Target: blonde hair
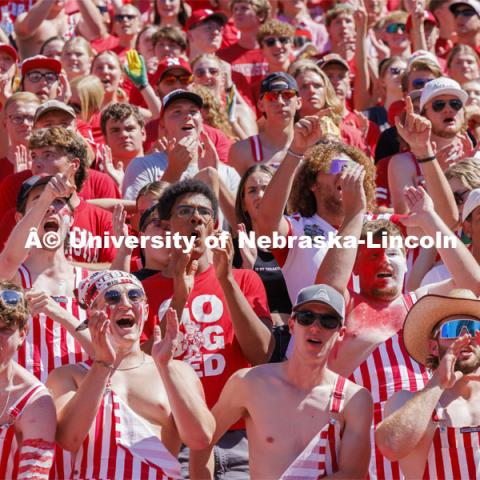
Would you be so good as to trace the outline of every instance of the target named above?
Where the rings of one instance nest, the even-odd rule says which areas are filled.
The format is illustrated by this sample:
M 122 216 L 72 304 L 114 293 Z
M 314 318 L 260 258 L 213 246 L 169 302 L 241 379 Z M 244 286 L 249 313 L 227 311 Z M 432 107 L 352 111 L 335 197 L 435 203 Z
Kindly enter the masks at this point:
M 230 11 L 233 11 L 234 4 L 241 3 L 245 3 L 250 4 L 257 15 L 260 19 L 261 23 L 264 23 L 269 17 L 271 12 L 271 8 L 270 4 L 268 0 L 230 0 L 229 7 Z
M 322 78 L 325 89 L 325 103 L 324 108 L 331 108 L 331 113 L 330 117 L 337 126 L 339 126 L 341 122 L 343 114 L 343 107 L 341 102 L 336 95 L 333 87 L 328 77 L 325 73 L 313 60 L 303 59 L 293 63 L 289 68 L 289 72 L 296 80 L 301 75 L 309 71 L 316 73 Z
M 281 36 L 290 37 L 292 41 L 295 34 L 295 29 L 289 24 L 280 21 L 276 19 L 268 19 L 259 29 L 257 35 L 257 42 L 261 45 L 265 37 L 272 36 Z
M 476 63 L 480 66 L 480 58 L 476 51 L 470 46 L 465 44 L 457 44 L 450 52 L 447 58 L 447 68 L 450 69 L 453 61 L 456 56 L 464 54 L 469 55 L 475 58 Z
M 100 111 L 103 104 L 105 94 L 103 86 L 98 77 L 94 75 L 86 75 L 88 76 L 74 78 L 70 83 L 72 90 L 76 88 L 78 96 L 80 100 L 81 112 L 81 119 L 88 122 L 94 114 Z
M 351 159 L 365 168 L 365 172 L 364 187 L 367 200 L 367 208 L 372 212 L 375 208 L 375 167 L 372 161 L 359 149 L 341 142 L 335 142 L 331 141 L 318 144 L 309 150 L 305 156 L 304 162 L 298 171 L 293 183 L 292 189 L 289 201 L 289 210 L 291 213 L 298 212 L 305 217 L 311 217 L 316 213 L 317 207 L 316 200 L 311 188 L 315 183 L 318 173 L 328 173 L 331 162 L 338 154 L 347 154 Z
M 234 139 L 236 138 L 224 108 L 223 106 L 213 93 L 206 87 L 199 85 L 195 85 L 192 90 L 202 97 L 203 103 L 202 112 L 202 116 L 206 124 L 220 130 L 230 138 Z
M 14 306 L 10 306 L 2 301 L 0 301 L 0 320 L 10 328 L 17 328 L 21 331 L 25 330 L 28 326 L 29 313 L 26 298 L 25 300 L 24 289 L 9 281 L 1 280 L 0 283 L 0 291 L 10 290 L 18 292 L 23 298 Z
M 445 171 L 445 175 L 447 179 L 451 179 L 456 178 L 460 180 L 464 186 L 472 190 L 480 187 L 480 160 L 473 158 L 467 158 L 451 166 Z
M 42 103 L 38 96 L 30 92 L 25 92 L 21 91 L 15 93 L 8 98 L 5 103 L 3 107 L 3 116 L 5 117 L 7 111 L 11 104 L 16 103 L 22 102 L 29 103 L 36 103 L 39 107 Z
M 76 36 L 67 41 L 64 45 L 62 51 L 62 55 L 63 55 L 68 47 L 72 46 L 77 44 L 83 48 L 84 48 L 87 53 L 90 60 L 92 60 L 95 55 L 95 52 L 91 46 L 91 45 L 84 37 L 80 36 Z

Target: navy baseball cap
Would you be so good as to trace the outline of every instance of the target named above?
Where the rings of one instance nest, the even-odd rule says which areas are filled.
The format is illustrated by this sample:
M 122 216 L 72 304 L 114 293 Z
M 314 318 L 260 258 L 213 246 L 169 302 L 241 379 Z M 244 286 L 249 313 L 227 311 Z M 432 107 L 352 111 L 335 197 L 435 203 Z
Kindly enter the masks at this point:
M 295 90 L 298 94 L 298 86 L 296 80 L 290 75 L 284 72 L 276 72 L 269 75 L 262 80 L 260 87 L 260 95 L 270 91 L 289 90 Z
M 51 175 L 35 175 L 30 177 L 22 183 L 19 192 L 17 196 L 16 205 L 16 210 L 21 213 L 24 210 L 27 198 L 29 193 L 35 188 L 47 184 L 53 176 Z

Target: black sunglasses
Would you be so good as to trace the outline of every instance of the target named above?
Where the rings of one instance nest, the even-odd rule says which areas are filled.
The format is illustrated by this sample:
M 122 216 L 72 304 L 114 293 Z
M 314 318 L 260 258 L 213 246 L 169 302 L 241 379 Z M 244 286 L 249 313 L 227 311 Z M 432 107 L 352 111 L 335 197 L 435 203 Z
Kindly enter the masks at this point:
M 130 14 L 117 14 L 114 16 L 114 20 L 120 22 L 124 21 L 125 19 L 129 20 L 133 20 L 138 17 L 136 16 L 138 15 Z
M 294 317 L 300 325 L 305 326 L 311 326 L 317 319 L 323 328 L 331 330 L 337 328 L 341 326 L 341 319 L 333 314 L 324 313 L 320 314 L 309 311 L 298 311 L 294 313 Z
M 120 302 L 122 295 L 122 291 L 115 289 L 109 289 L 104 295 L 105 303 L 111 306 L 118 305 Z M 129 289 L 127 293 L 128 298 L 131 303 L 138 303 L 143 300 L 145 296 L 143 291 L 140 289 Z
M 273 37 L 265 38 L 263 41 L 264 44 L 269 47 L 273 47 L 276 43 L 278 41 L 281 45 L 285 45 L 289 43 L 290 41 L 290 37 L 282 36 L 278 37 Z
M 458 111 L 463 107 L 463 103 L 458 99 L 452 99 L 448 101 L 449 102 L 442 100 L 436 100 L 432 102 L 432 108 L 434 112 L 441 112 L 445 107 L 448 104 L 453 110 Z
M 452 10 L 454 17 L 462 16 L 467 17 L 472 17 L 478 14 L 476 12 L 473 8 L 460 9 L 462 8 L 457 8 Z

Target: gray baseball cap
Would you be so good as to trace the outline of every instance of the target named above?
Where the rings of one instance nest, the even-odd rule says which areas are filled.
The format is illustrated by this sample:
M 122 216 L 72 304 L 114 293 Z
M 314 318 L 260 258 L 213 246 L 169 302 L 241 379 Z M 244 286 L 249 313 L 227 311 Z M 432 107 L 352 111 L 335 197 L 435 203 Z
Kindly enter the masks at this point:
M 309 286 L 304 288 L 298 293 L 296 302 L 293 308 L 294 311 L 304 304 L 315 302 L 329 306 L 342 320 L 342 324 L 345 317 L 345 301 L 343 296 L 331 286 L 323 284 Z
M 48 112 L 53 111 L 61 111 L 68 114 L 75 120 L 76 116 L 74 109 L 70 106 L 60 101 L 53 99 L 54 100 L 49 100 L 43 103 L 37 109 L 35 113 L 34 120 L 35 124 L 39 118 Z

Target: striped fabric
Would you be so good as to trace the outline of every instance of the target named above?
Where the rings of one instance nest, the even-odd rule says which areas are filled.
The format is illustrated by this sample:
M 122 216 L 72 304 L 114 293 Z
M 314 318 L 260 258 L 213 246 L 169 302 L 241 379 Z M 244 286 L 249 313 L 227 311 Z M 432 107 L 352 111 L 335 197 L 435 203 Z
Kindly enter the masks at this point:
M 480 479 L 480 426 L 476 427 L 462 427 L 464 428 L 442 426 L 437 420 L 437 426 L 429 453 L 423 479 L 426 480 L 445 480 L 449 479 L 462 480 Z
M 253 161 L 256 163 L 261 163 L 265 160 L 264 159 L 263 151 L 259 135 L 256 135 L 249 137 L 249 139 L 251 150 Z
M 371 432 L 372 445 L 375 445 L 374 434 L 374 429 L 383 419 L 383 414 L 385 403 L 394 393 L 402 390 L 417 391 L 424 388 L 429 378 L 429 374 L 426 368 L 414 361 L 408 354 L 403 341 L 402 332 L 399 331 L 376 348 L 367 358 L 352 374 L 348 379 L 366 388 L 372 395 L 374 403 L 374 417 Z M 402 478 L 398 462 L 389 462 L 376 447 L 372 449 L 372 456 L 369 471 L 369 479 L 385 479 L 392 480 Z M 412 293 L 403 296 L 407 312 L 416 300 L 416 296 Z
M 83 350 L 80 344 L 62 325 L 43 314 L 29 317 L 29 327 L 25 341 L 17 352 L 14 359 L 42 382 L 45 382 L 50 372 L 59 366 L 78 363 L 87 359 L 88 355 Z M 64 302 L 58 303 L 82 323 L 86 318 L 86 312 L 79 307 L 76 299 L 69 297 L 62 297 Z M 19 270 L 23 288 L 28 289 L 32 288 L 31 274 L 23 264 Z M 77 287 L 79 282 L 88 275 L 88 270 L 75 267 L 75 286 Z
M 44 386 L 38 383 L 29 389 L 12 405 L 8 411 L 9 422 L 0 426 L 0 479 L 25 478 L 35 478 L 40 480 L 48 478 L 48 473 L 52 464 L 53 458 L 53 450 L 47 450 L 42 454 L 41 463 L 37 462 L 31 462 L 28 469 L 24 463 L 22 465 L 22 472 L 19 472 L 20 449 L 24 453 L 24 444 L 19 447 L 15 433 L 15 420 L 22 415 L 29 401 L 35 394 L 45 390 Z M 28 439 L 25 446 L 28 451 Z M 41 472 L 38 471 L 38 467 L 41 467 Z
M 321 478 L 331 474 L 338 470 L 338 454 L 341 440 L 340 431 L 340 425 L 333 416 L 319 433 L 314 436 L 307 446 L 282 475 L 280 480 L 304 480 Z M 330 413 L 338 413 L 343 409 L 344 397 L 345 378 L 338 375 L 330 402 Z
M 77 453 L 73 457 L 72 466 L 70 474 L 70 479 L 121 479 L 125 478 L 140 479 L 174 480 L 182 478 L 180 466 L 177 460 L 165 447 L 161 441 L 153 432 L 144 419 L 139 416 L 109 388 L 107 388 L 93 424 L 88 435 Z
M 36 439 L 27 439 L 22 442 L 19 458 L 18 475 L 17 480 L 29 480 L 33 479 L 38 480 L 48 480 L 51 467 L 53 463 L 55 445 L 54 441 L 50 442 L 38 438 Z

